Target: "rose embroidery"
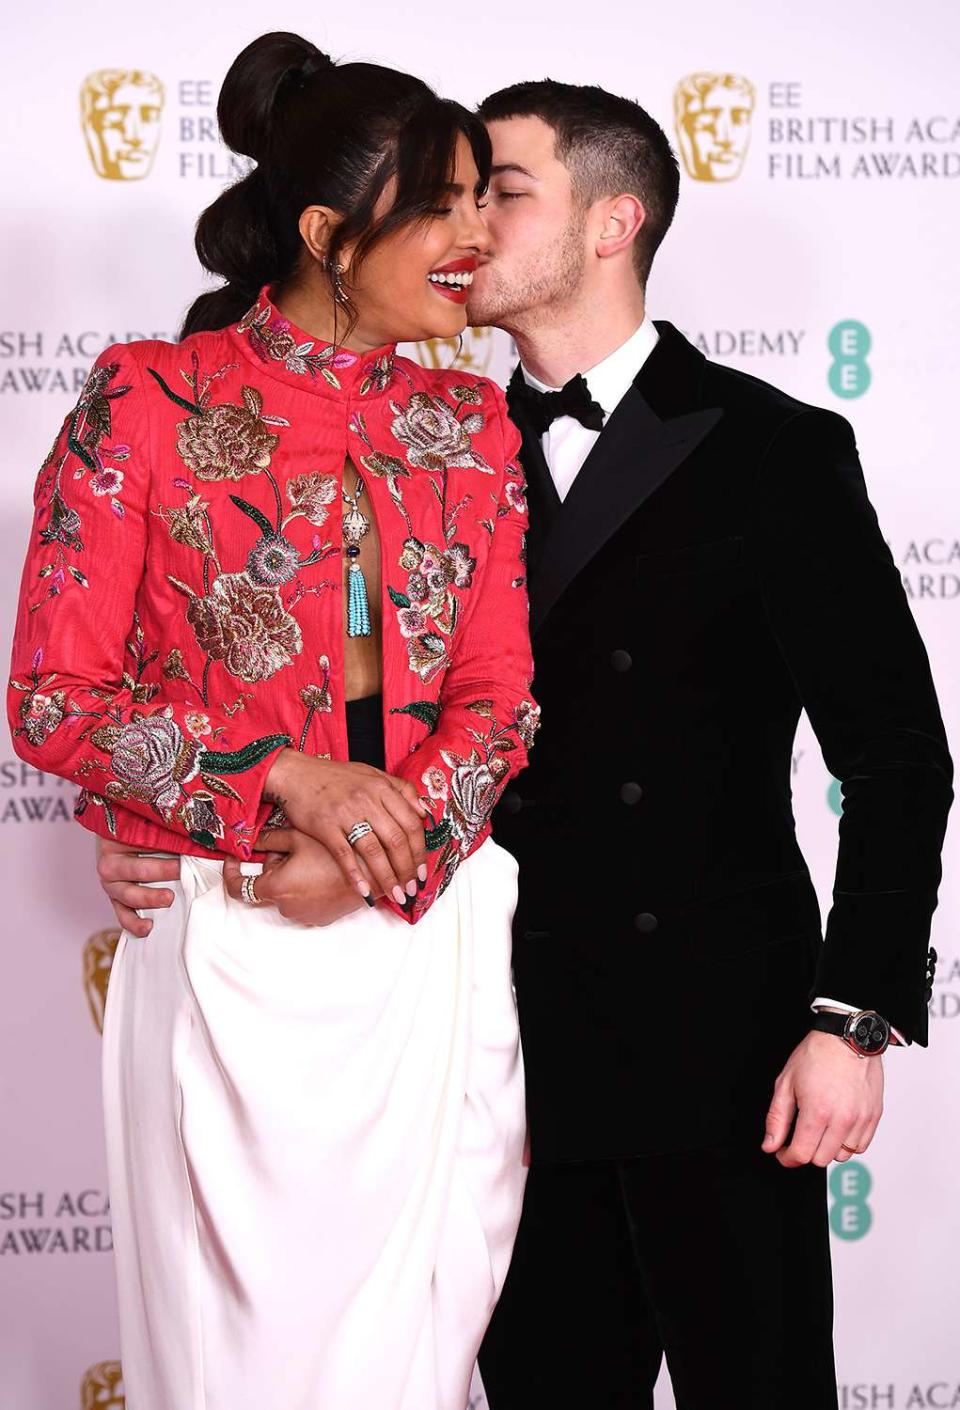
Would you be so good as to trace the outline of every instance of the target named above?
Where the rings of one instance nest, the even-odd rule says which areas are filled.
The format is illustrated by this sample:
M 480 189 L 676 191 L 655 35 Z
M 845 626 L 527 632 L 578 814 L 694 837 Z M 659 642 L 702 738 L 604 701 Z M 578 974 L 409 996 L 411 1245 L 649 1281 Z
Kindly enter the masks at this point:
M 246 474 L 256 474 L 269 467 L 272 455 L 279 444 L 279 437 L 271 431 L 262 416 L 263 397 L 256 388 L 247 386 L 242 389 L 240 406 L 225 402 L 211 406 L 179 423 L 177 449 L 186 466 L 201 480 L 215 481 L 227 479 L 238 481 Z
M 109 764 L 118 783 L 108 783 L 106 792 L 113 797 L 132 796 L 152 805 L 162 812 L 170 810 L 179 802 L 183 786 L 198 774 L 203 747 L 195 740 L 186 740 L 171 711 L 134 719 L 118 727 Z
M 406 448 L 406 459 L 411 466 L 433 471 L 466 468 L 478 469 L 486 473 L 493 473 L 492 468 L 479 453 L 473 450 L 470 431 L 482 429 L 483 415 L 476 412 L 480 425 L 473 425 L 470 416 L 461 422 L 443 399 L 424 392 L 414 392 L 405 408 L 393 400 L 389 403 L 394 415 L 391 429 L 394 435 Z
M 256 583 L 245 573 L 219 574 L 206 597 L 192 596 L 187 611 L 187 619 L 193 629 L 201 650 L 214 660 L 222 662 L 229 673 L 249 683 L 267 680 L 302 651 L 302 637 L 299 623 L 286 611 L 276 587 Z

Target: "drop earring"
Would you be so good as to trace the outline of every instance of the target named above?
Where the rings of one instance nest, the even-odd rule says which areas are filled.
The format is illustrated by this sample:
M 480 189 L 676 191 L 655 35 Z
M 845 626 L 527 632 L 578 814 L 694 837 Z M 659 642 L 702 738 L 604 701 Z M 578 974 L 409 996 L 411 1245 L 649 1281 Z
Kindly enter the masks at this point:
M 346 306 L 348 301 L 343 289 L 342 278 L 344 267 L 338 262 L 331 262 L 325 255 L 321 264 L 330 277 L 335 302 Z

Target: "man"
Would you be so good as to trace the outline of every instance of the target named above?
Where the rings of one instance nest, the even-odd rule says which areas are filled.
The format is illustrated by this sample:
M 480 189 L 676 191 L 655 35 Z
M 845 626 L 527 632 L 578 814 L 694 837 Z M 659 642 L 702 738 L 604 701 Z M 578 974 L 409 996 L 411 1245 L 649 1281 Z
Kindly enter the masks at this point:
M 494 830 L 521 863 L 514 962 L 527 1076 L 532 1165 L 515 1257 L 480 1360 L 491 1410 L 581 1410 L 648 1406 L 664 1352 L 681 1410 L 836 1407 L 825 1166 L 868 1148 L 882 1111 L 882 1051 L 891 1026 L 903 1042 L 927 1043 L 926 1001 L 935 957 L 927 948 L 953 773 L 925 653 L 867 496 L 849 425 L 745 375 L 707 362 L 671 325 L 645 317 L 646 276 L 677 206 L 678 168 L 664 133 L 640 107 L 599 90 L 545 81 L 500 91 L 480 106 L 494 142 L 494 171 L 487 213 L 493 248 L 471 287 L 470 321 L 508 329 L 522 358 L 509 386 L 511 412 L 523 432 L 531 511 L 528 569 L 541 732 L 527 772 L 500 802 Z M 835 897 L 823 944 L 817 899 L 794 835 L 790 795 L 792 742 L 802 706 L 845 793 Z
M 493 249 L 472 284 L 471 320 L 507 328 L 521 352 L 509 399 L 522 431 L 531 505 L 529 576 L 541 732 L 526 775 L 499 805 L 496 833 L 522 864 L 514 965 L 525 1053 L 532 1163 L 515 1258 L 480 1359 L 491 1410 L 608 1410 L 647 1407 L 665 1353 L 681 1410 L 826 1410 L 836 1403 L 824 1167 L 869 1146 L 881 1112 L 883 1051 L 891 1025 L 903 1042 L 927 1043 L 928 942 L 952 772 L 927 660 L 868 501 L 848 424 L 701 357 L 671 325 L 646 319 L 645 282 L 678 200 L 677 165 L 663 132 L 637 105 L 600 91 L 545 82 L 511 88 L 484 103 L 496 163 L 487 212 Z M 823 944 L 816 897 L 794 836 L 790 799 L 791 746 L 802 705 L 845 792 L 835 904 Z M 100 871 L 125 923 L 148 929 L 121 905 L 150 905 L 151 894 L 117 878 L 166 878 L 168 864 L 104 855 Z

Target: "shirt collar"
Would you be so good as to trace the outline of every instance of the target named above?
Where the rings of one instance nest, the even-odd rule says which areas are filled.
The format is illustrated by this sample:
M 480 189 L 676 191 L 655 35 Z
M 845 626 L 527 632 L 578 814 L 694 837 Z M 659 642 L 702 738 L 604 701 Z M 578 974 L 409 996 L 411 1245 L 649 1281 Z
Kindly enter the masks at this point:
M 282 315 L 273 303 L 271 286 L 264 286 L 257 301 L 232 330 L 247 352 L 271 374 L 306 390 L 319 390 L 330 396 L 341 394 L 347 397 L 379 395 L 387 389 L 394 377 L 395 344 L 385 345 L 362 355 L 316 338 L 298 328 Z
M 646 314 L 639 326 L 628 339 L 598 364 L 583 371 L 591 395 L 604 409 L 606 419 L 622 399 L 659 340 L 659 335 L 653 322 Z M 521 373 L 527 384 L 543 392 L 561 390 L 539 381 L 521 362 Z

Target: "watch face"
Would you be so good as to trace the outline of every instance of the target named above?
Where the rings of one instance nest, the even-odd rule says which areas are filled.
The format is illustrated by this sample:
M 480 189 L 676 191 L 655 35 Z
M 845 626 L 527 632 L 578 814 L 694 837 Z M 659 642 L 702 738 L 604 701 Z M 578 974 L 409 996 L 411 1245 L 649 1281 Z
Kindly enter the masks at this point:
M 865 1055 L 874 1055 L 884 1052 L 889 1043 L 890 1033 L 889 1024 L 877 1012 L 866 1011 L 851 1016 L 847 1026 L 846 1038 L 857 1050 Z

